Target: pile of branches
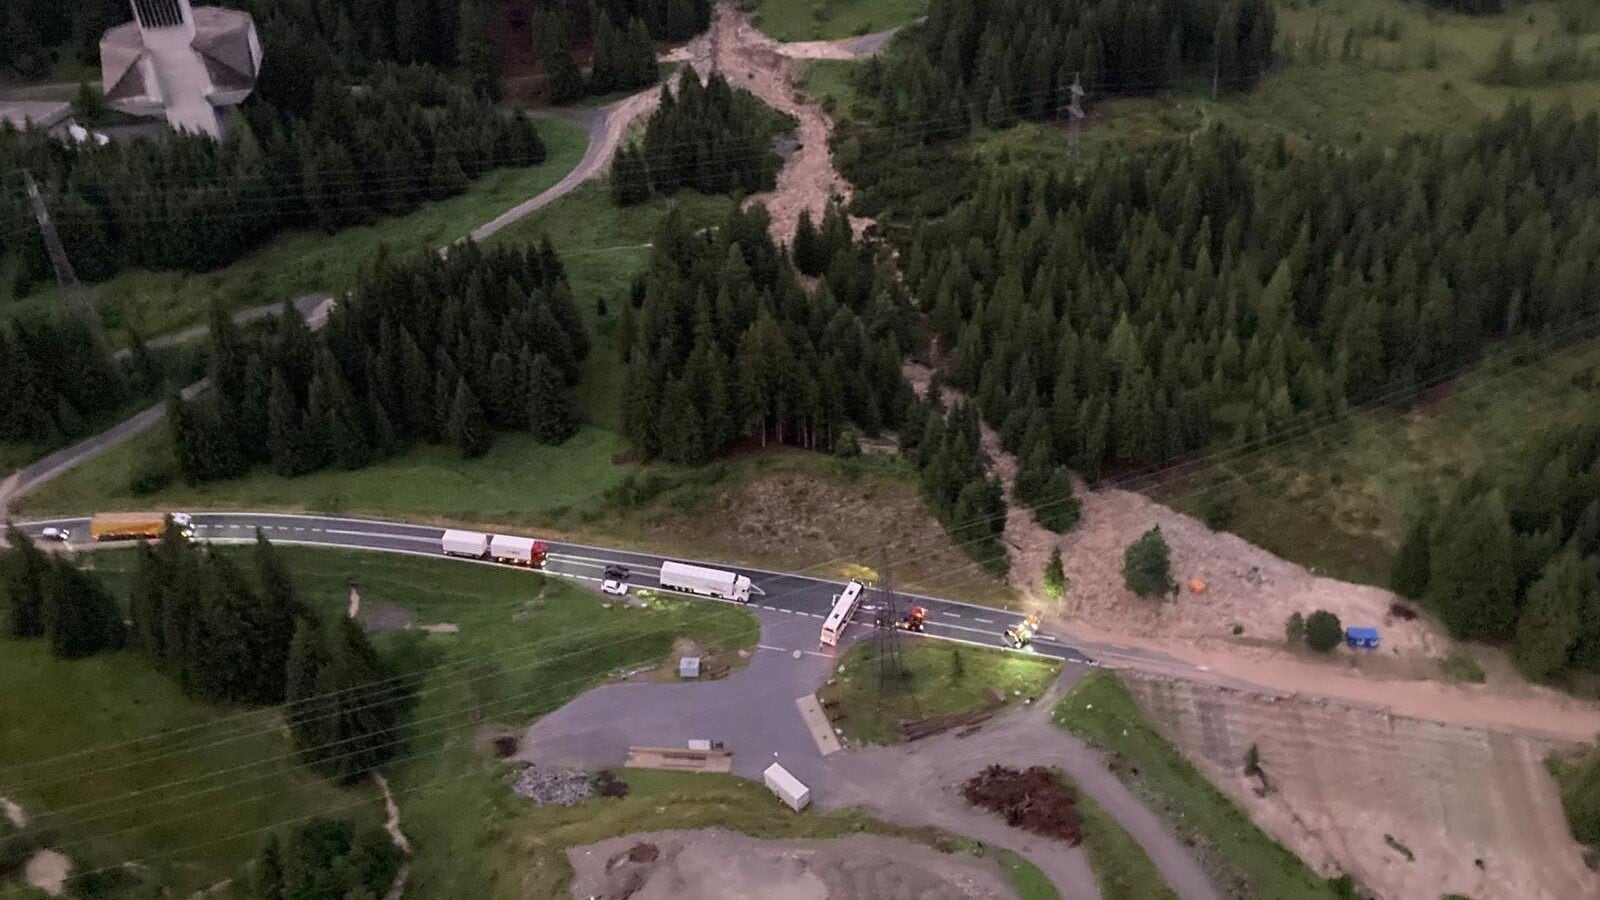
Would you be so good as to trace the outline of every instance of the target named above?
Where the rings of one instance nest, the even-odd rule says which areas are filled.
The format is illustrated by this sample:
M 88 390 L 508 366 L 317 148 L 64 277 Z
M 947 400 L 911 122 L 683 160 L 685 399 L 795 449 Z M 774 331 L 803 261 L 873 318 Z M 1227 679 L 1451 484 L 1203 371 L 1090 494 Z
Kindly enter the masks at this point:
M 1044 836 L 1061 840 L 1075 847 L 1082 839 L 1082 819 L 1075 808 L 1076 795 L 1048 768 L 1036 765 L 1023 771 L 993 764 L 966 782 L 962 788 L 962 794 L 969 803 L 997 812 L 1005 818 L 1008 824 Z

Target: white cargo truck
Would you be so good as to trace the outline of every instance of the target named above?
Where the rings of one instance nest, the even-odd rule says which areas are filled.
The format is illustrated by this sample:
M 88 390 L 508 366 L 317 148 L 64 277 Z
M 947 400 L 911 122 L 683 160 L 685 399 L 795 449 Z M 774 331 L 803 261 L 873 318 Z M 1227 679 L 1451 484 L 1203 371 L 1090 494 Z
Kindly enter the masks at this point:
M 668 561 L 662 564 L 660 572 L 660 584 L 661 588 L 745 603 L 750 601 L 751 581 L 748 577 L 725 571 Z
M 797 812 L 803 810 L 810 802 L 810 789 L 798 780 L 778 763 L 773 763 L 764 772 L 764 782 L 784 803 Z
M 508 564 L 535 567 L 543 567 L 546 555 L 546 548 L 543 542 L 529 538 L 504 535 L 495 535 L 490 539 L 489 551 L 491 556 L 495 561 Z
M 489 558 L 490 536 L 484 533 L 460 530 L 446 530 L 441 538 L 442 552 L 447 555 L 481 559 Z

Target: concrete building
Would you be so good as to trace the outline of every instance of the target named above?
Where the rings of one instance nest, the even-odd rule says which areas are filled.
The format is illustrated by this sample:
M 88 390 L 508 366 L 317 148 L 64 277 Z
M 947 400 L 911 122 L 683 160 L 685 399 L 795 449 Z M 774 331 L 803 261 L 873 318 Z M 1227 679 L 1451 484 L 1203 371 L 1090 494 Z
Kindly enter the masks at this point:
M 163 116 L 172 128 L 219 138 L 223 130 L 223 109 L 241 103 L 254 89 L 263 56 L 254 21 L 248 13 L 209 6 L 192 7 L 190 0 L 131 0 L 135 21 L 107 30 L 100 42 L 103 88 L 108 103 L 117 110 L 136 116 Z

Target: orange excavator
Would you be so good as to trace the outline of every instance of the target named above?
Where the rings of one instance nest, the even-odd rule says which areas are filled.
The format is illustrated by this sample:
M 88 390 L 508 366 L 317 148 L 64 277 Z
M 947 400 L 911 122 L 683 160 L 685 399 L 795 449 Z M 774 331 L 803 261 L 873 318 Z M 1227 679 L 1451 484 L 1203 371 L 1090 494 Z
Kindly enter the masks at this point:
M 896 627 L 905 630 L 917 632 L 923 632 L 927 611 L 925 607 L 913 605 L 909 609 L 903 619 L 896 623 Z

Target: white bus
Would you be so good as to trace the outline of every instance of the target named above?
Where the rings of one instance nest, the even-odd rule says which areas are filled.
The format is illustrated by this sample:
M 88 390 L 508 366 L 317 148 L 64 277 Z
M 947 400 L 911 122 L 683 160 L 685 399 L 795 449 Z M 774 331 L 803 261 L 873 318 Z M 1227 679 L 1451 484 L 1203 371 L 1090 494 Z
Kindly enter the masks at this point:
M 835 596 L 833 608 L 822 626 L 820 640 L 823 645 L 836 646 L 851 618 L 857 610 L 864 587 L 860 581 L 851 580 L 841 594 Z

